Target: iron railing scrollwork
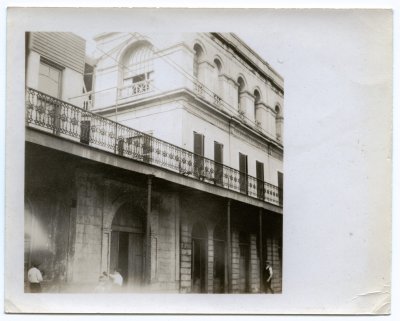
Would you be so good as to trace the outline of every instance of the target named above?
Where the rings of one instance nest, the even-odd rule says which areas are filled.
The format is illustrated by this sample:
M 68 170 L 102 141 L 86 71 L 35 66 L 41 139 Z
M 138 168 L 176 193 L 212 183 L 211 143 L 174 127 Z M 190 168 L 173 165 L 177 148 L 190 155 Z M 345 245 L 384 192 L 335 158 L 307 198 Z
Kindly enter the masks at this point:
M 31 88 L 26 88 L 26 120 L 27 126 L 103 150 L 125 157 L 164 168 L 195 179 L 241 193 L 277 205 L 282 205 L 282 191 L 276 186 L 241 172 L 235 169 L 189 151 L 96 114 L 47 95 Z

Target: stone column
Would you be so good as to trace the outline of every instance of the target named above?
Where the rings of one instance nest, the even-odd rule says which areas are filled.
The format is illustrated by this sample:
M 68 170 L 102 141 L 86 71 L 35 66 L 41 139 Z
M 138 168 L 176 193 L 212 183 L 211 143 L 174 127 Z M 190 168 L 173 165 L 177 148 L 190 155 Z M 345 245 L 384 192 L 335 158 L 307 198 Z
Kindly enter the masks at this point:
M 275 122 L 276 130 L 276 139 L 281 142 L 283 142 L 283 122 L 284 118 L 281 116 L 280 115 L 276 115 L 276 124 Z
M 259 128 L 266 133 L 269 133 L 270 131 L 270 129 L 268 125 L 268 108 L 266 104 L 262 102 L 260 102 L 256 104 L 256 124 L 258 128 Z M 271 133 L 272 135 L 273 133 L 273 132 Z
M 213 91 L 212 85 L 210 85 L 210 79 L 213 79 L 214 75 L 213 73 L 214 71 L 214 66 L 208 62 L 206 61 L 200 61 L 199 64 L 198 80 L 203 87 L 206 87 Z M 212 103 L 213 103 L 214 99 L 214 97 L 213 96 L 209 90 L 203 89 L 202 91 L 198 91 L 198 94 L 208 101 Z
M 247 91 L 243 91 L 240 95 L 240 111 L 243 115 L 243 120 L 246 122 L 254 122 L 255 119 L 254 114 L 254 95 Z
M 267 122 L 268 130 L 271 136 L 275 139 L 276 137 L 276 113 L 269 105 L 267 108 Z
M 231 78 L 225 74 L 224 74 L 220 76 L 221 82 L 221 90 L 220 94 L 221 98 L 225 101 L 228 106 L 223 106 L 225 111 L 232 113 L 233 112 L 238 111 L 238 84 Z
M 108 273 L 113 272 L 111 271 L 110 270 L 110 257 L 111 235 L 111 228 L 107 228 L 103 227 L 102 240 L 102 250 L 101 265 L 101 269 L 102 273 L 104 271 Z

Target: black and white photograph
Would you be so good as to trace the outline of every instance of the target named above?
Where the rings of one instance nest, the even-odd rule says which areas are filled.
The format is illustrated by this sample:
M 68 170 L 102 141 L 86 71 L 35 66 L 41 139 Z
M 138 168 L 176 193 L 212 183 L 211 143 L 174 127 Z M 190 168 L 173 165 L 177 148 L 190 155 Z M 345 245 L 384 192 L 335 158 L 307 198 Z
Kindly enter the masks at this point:
M 87 54 L 85 38 L 71 32 L 26 32 L 25 220 L 24 226 L 26 290 L 32 292 L 165 292 L 190 293 L 282 293 L 283 141 L 284 105 L 284 80 L 278 73 L 240 38 L 233 33 L 200 33 L 148 34 L 137 32 L 105 32 L 94 36 L 95 50 L 92 55 Z
M 5 159 L 4 311 L 10 314 L 39 313 L 46 317 L 57 314 L 196 315 L 389 315 L 392 310 L 392 284 L 396 279 L 392 243 L 396 204 L 393 160 L 399 157 L 393 146 L 396 95 L 394 26 L 400 25 L 391 9 L 378 7 L 370 9 L 195 8 L 117 7 L 20 7 L 7 8 L 7 51 Z

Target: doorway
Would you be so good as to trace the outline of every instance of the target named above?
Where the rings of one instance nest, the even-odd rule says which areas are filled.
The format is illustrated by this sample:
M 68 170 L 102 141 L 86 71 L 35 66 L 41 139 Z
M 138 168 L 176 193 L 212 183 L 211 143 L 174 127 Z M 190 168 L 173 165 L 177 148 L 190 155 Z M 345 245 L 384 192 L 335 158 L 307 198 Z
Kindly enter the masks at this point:
M 197 223 L 193 226 L 192 233 L 192 293 L 206 293 L 206 271 L 208 258 L 207 251 L 207 231 L 205 227 L 201 223 Z
M 214 253 L 213 286 L 213 293 L 225 293 L 227 288 L 227 258 L 225 249 L 226 231 L 225 227 L 226 223 L 219 223 L 214 230 Z
M 110 273 L 118 269 L 123 278 L 123 285 L 134 286 L 139 286 L 143 284 L 144 264 L 144 238 L 145 214 L 142 209 L 135 207 L 132 204 L 128 203 L 121 206 L 117 212 L 113 220 L 112 225 L 110 256 Z
M 239 289 L 240 293 L 248 293 L 249 291 L 250 285 L 249 275 L 250 253 L 250 246 L 249 242 L 248 237 L 245 233 L 240 233 L 239 238 Z

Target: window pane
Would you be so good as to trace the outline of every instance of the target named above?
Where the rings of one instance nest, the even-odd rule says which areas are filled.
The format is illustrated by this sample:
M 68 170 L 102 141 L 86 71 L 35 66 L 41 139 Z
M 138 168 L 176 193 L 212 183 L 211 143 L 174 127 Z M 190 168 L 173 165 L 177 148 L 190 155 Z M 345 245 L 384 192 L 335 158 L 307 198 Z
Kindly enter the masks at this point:
M 60 97 L 60 91 L 61 71 L 46 64 L 41 61 L 39 71 L 39 84 L 38 89 L 42 92 L 51 96 L 58 98 Z

